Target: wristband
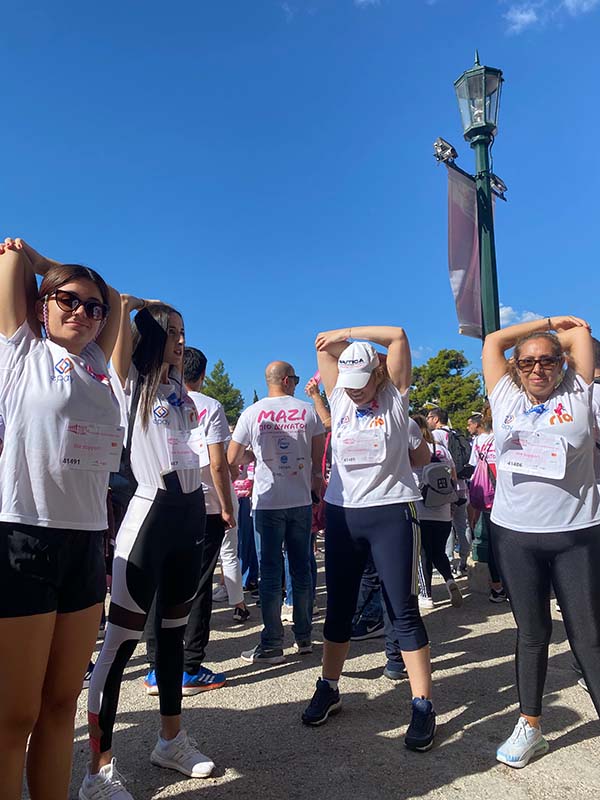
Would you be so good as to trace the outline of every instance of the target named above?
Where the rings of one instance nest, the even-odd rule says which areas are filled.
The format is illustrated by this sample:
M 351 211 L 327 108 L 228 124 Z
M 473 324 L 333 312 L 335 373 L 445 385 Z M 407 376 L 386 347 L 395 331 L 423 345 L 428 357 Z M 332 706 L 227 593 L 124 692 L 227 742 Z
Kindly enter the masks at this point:
M 552 330 L 553 328 L 552 324 L 551 323 L 551 319 L 549 316 L 547 319 L 548 326 L 548 330 Z

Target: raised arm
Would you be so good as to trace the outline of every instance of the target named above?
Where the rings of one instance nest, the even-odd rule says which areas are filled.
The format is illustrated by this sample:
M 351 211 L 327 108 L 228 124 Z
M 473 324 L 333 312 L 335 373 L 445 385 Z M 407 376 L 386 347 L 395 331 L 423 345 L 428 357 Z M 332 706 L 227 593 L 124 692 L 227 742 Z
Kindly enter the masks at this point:
M 348 344 L 348 339 L 366 340 L 384 347 L 388 349 L 386 365 L 392 383 L 403 393 L 409 389 L 412 381 L 412 366 L 409 342 L 404 329 L 400 327 L 388 326 L 353 326 L 346 328 L 330 331 L 318 334 L 316 341 L 316 346 L 319 358 L 319 367 L 326 392 L 329 396 L 328 384 L 334 374 L 332 389 L 337 379 L 337 359 Z M 321 353 L 327 353 L 329 358 L 321 358 Z M 333 360 L 335 367 L 335 374 L 333 370 Z
M 488 396 L 508 370 L 508 361 L 505 354 L 522 338 L 530 334 L 540 332 L 557 331 L 560 340 L 568 354 L 570 365 L 589 383 L 593 378 L 593 354 L 589 355 L 587 348 L 592 348 L 589 324 L 585 320 L 567 315 L 540 319 L 503 328 L 488 335 L 485 340 L 482 353 L 482 367 Z M 579 329 L 586 331 L 588 336 L 574 333 Z M 590 358 L 591 374 L 587 368 L 586 361 Z M 589 340 L 588 345 L 584 343 Z
M 132 335 L 130 315 L 133 310 L 140 310 L 145 306 L 145 301 L 132 295 L 121 294 L 118 301 L 120 310 L 119 325 L 112 355 L 112 365 L 123 387 L 124 386 L 130 369 L 132 358 Z
M 327 432 L 331 430 L 331 415 L 324 402 L 319 390 L 317 381 L 312 377 L 308 382 L 305 388 L 305 392 L 312 400 L 317 414 Z
M 27 318 L 33 331 L 40 335 L 40 328 L 36 313 L 37 287 L 35 273 L 43 275 L 53 263 L 41 256 L 21 239 L 6 238 L 0 245 L 0 332 L 8 337 L 12 336 Z

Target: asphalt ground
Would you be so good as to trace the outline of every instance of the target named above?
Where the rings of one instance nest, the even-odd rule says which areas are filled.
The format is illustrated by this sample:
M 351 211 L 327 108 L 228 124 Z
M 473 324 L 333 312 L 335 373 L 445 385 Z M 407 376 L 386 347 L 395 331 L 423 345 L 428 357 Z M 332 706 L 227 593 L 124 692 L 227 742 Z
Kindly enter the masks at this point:
M 137 800 L 165 798 L 220 800 L 281 800 L 287 798 L 314 800 L 373 800 L 381 798 L 497 798 L 509 800 L 600 797 L 600 726 L 588 694 L 577 685 L 563 623 L 553 601 L 554 628 L 544 703 L 543 731 L 550 743 L 550 753 L 518 771 L 495 762 L 495 747 L 510 734 L 517 718 L 514 660 L 515 628 L 508 604 L 493 605 L 484 593 L 469 593 L 469 579 L 459 580 L 466 599 L 461 609 L 451 608 L 443 584 L 434 585 L 435 609 L 423 612 L 431 641 L 438 731 L 434 748 L 424 755 L 407 751 L 402 743 L 411 708 L 408 680 L 393 682 L 382 676 L 385 659 L 382 638 L 353 643 L 340 684 L 344 710 L 319 729 L 303 727 L 299 717 L 311 697 L 320 671 L 323 614 L 314 621 L 314 653 L 305 657 L 293 653 L 291 625 L 286 625 L 286 662 L 275 666 L 250 665 L 240 660 L 240 653 L 258 642 L 261 610 L 250 604 L 252 618 L 244 625 L 234 623 L 230 607 L 216 603 L 206 665 L 228 674 L 225 687 L 184 699 L 183 724 L 217 765 L 210 779 L 187 779 L 177 773 L 152 766 L 149 761 L 159 725 L 158 700 L 146 695 L 142 682 L 146 669 L 144 644 L 138 646 L 124 676 L 114 741 L 119 770 L 127 779 L 127 788 Z M 86 691 L 81 694 L 77 718 L 71 799 L 75 800 L 87 763 Z M 318 587 L 318 605 L 325 609 L 325 588 Z

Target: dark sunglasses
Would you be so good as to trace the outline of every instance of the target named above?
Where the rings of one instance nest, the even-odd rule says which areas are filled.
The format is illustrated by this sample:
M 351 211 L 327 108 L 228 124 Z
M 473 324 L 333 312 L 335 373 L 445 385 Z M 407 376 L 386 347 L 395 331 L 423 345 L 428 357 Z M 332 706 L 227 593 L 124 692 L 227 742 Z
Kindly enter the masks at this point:
M 287 375 L 285 379 L 293 381 L 294 385 L 296 386 L 299 384 L 300 378 L 299 376 L 295 375 Z
M 528 357 L 515 360 L 516 365 L 520 372 L 531 373 L 537 364 L 544 370 L 550 370 L 556 366 L 560 362 L 560 358 L 556 356 L 542 356 L 538 358 Z
M 110 308 L 107 304 L 95 300 L 83 301 L 73 292 L 57 290 L 49 297 L 53 297 L 59 307 L 64 311 L 69 311 L 74 312 L 82 305 L 86 315 L 89 319 L 96 321 L 103 321 L 108 315 Z

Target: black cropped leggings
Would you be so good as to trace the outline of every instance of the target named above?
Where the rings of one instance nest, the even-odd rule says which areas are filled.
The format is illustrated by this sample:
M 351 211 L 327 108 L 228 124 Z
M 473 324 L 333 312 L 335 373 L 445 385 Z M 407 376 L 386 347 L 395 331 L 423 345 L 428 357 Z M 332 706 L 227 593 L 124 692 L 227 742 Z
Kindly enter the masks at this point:
M 517 685 L 521 712 L 529 716 L 540 716 L 548 661 L 548 650 L 552 629 L 550 597 L 553 588 L 560 606 L 569 642 L 574 653 L 580 664 L 597 712 L 600 717 L 600 526 L 565 532 L 547 533 L 532 533 L 516 532 L 492 523 L 493 548 L 500 573 L 508 593 L 517 627 L 516 666 Z

